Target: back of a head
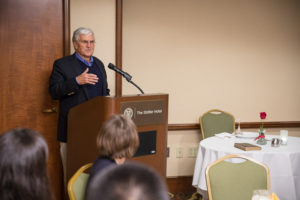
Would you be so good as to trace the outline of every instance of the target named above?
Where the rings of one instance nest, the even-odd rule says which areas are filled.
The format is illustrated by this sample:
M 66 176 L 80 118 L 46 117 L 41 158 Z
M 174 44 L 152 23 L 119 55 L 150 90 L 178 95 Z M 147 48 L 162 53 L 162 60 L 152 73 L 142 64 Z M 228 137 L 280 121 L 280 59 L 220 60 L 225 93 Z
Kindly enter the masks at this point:
M 13 129 L 13 130 L 3 133 L 0 137 L 0 199 L 43 199 L 51 199 L 51 195 L 49 189 L 46 163 L 48 155 L 48 148 L 46 143 L 42 136 L 38 132 L 27 129 Z
M 98 174 L 93 180 L 90 185 L 87 189 L 87 196 L 86 200 L 169 200 L 167 190 L 165 183 L 159 175 L 153 170 L 146 166 L 141 164 L 131 163 L 127 163 L 125 164 L 111 167 L 105 170 Z
M 103 125 L 100 130 L 97 137 L 97 147 L 99 152 L 99 156 L 108 157 L 112 159 L 119 158 L 131 158 L 136 151 L 139 145 L 139 139 L 136 126 L 132 120 L 128 117 L 123 115 L 112 115 Z

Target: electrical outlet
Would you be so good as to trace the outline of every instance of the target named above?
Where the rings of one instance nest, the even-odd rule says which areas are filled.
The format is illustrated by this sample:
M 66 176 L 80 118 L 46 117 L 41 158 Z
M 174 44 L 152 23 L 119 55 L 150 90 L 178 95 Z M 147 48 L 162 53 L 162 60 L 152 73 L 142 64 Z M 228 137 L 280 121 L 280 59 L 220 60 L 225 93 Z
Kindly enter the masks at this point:
M 198 151 L 198 147 L 194 147 L 194 157 L 197 157 Z
M 194 150 L 191 146 L 189 149 L 188 147 L 188 157 L 190 158 L 194 157 Z
M 176 158 L 183 158 L 183 156 L 184 152 L 183 147 L 177 147 L 176 150 Z
M 190 147 L 188 150 L 188 157 L 191 158 L 195 158 L 197 156 L 198 148 L 199 147 Z
M 199 147 L 194 147 L 194 154 L 196 158 L 198 154 Z

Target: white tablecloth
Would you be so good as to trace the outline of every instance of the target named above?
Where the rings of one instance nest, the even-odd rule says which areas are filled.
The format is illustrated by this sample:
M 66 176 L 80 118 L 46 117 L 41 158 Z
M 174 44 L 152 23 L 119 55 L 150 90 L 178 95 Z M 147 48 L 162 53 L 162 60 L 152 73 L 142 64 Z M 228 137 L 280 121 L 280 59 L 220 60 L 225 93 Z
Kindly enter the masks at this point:
M 288 137 L 288 144 L 285 146 L 281 145 L 280 147 L 271 147 L 271 140 L 265 145 L 261 145 L 262 150 L 254 151 L 244 151 L 234 147 L 234 143 L 241 142 L 256 144 L 254 139 L 240 138 L 235 137 L 222 139 L 217 137 L 211 137 L 201 141 L 199 145 L 198 155 L 196 160 L 192 185 L 196 187 L 200 193 L 203 191 L 207 191 L 205 176 L 205 170 L 207 165 L 224 156 L 230 154 L 239 154 L 248 156 L 267 165 L 270 169 L 270 175 L 271 191 L 276 193 L 281 200 L 300 200 L 300 138 L 296 137 Z M 269 139 L 280 136 L 270 135 L 265 138 Z

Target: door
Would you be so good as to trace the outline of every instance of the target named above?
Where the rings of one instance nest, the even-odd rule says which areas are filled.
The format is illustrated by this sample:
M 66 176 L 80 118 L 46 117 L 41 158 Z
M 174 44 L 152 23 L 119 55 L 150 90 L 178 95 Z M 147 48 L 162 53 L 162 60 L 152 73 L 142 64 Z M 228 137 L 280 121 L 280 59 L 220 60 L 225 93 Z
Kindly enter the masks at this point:
M 62 199 L 63 195 L 63 183 L 62 168 L 59 153 L 59 145 L 56 138 L 57 114 L 50 108 L 57 107 L 57 102 L 52 101 L 48 92 L 48 82 L 54 60 L 63 56 L 63 0 L 12 0 L 0 0 L 0 7 L 0 101 L 0 134 L 10 129 L 17 127 L 21 127 L 33 129 L 39 131 L 45 138 L 48 143 L 49 148 L 48 169 L 53 192 L 56 199 Z

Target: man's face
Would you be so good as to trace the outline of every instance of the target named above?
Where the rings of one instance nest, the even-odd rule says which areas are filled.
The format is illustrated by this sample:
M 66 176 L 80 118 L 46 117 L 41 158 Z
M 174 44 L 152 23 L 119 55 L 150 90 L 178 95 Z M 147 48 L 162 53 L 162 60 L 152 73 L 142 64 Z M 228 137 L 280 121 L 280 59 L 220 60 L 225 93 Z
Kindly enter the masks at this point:
M 88 61 L 89 61 L 91 56 L 93 55 L 95 43 L 94 37 L 93 35 L 89 35 L 81 34 L 79 38 L 78 42 L 73 42 L 74 47 L 76 52 L 84 59 Z

